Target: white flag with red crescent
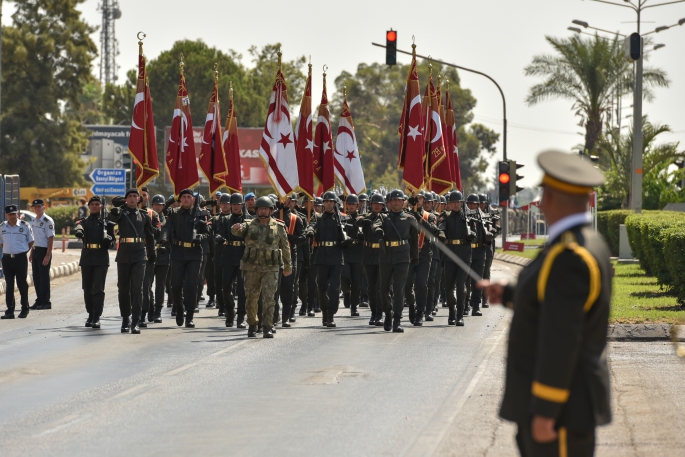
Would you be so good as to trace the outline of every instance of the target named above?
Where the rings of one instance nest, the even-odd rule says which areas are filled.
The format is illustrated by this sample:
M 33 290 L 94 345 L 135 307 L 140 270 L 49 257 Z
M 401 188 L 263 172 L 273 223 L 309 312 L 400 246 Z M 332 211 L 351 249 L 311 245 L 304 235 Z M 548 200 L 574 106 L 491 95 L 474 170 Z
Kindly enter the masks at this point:
M 365 180 L 355 134 L 351 113 L 346 99 L 345 98 L 339 123 L 336 141 L 335 152 L 335 173 L 337 178 L 345 190 L 345 194 L 356 194 L 358 195 L 366 190 Z

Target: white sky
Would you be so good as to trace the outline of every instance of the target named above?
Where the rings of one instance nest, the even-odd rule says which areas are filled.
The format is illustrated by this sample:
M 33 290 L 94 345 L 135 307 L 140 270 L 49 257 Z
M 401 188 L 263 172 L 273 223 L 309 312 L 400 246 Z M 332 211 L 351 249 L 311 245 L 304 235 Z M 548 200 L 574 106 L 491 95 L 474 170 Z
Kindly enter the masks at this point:
M 520 172 L 525 176 L 523 185 L 537 185 L 541 173 L 535 161 L 536 154 L 548 148 L 568 149 L 584 141 L 568 101 L 555 101 L 527 107 L 524 100 L 528 90 L 538 80 L 524 76 L 523 70 L 535 54 L 552 52 L 543 36 L 571 36 L 566 29 L 574 19 L 584 20 L 592 26 L 628 34 L 636 31 L 636 15 L 632 10 L 584 0 L 459 0 L 435 2 L 377 0 L 334 2 L 291 0 L 226 1 L 222 0 L 119 0 L 122 18 L 116 22 L 116 34 L 120 44 L 119 77 L 137 64 L 137 31 L 146 32 L 145 53 L 148 58 L 155 58 L 179 39 L 200 39 L 223 50 L 233 49 L 243 54 L 248 64 L 247 49 L 281 41 L 285 60 L 301 55 L 311 55 L 315 70 L 327 63 L 330 75 L 335 77 L 342 69 L 354 73 L 359 62 L 385 61 L 384 49 L 372 46 L 371 42 L 384 43 L 386 29 L 398 30 L 398 48 L 410 51 L 411 37 L 415 34 L 418 53 L 488 73 L 501 85 L 507 100 L 508 134 L 508 157 L 526 165 Z M 669 124 L 675 133 L 662 135 L 662 141 L 679 141 L 685 149 L 685 58 L 685 27 L 677 27 L 655 35 L 656 42 L 667 46 L 651 54 L 650 64 L 667 70 L 672 88 L 656 90 L 656 101 L 642 105 L 652 121 Z M 461 85 L 471 89 L 478 102 L 474 120 L 502 133 L 502 102 L 496 87 L 484 77 L 461 71 Z M 684 3 L 648 9 L 643 14 L 643 33 L 662 25 L 672 25 L 685 16 Z M 102 23 L 97 0 L 86 0 L 81 6 L 85 20 L 94 25 Z M 314 94 L 321 90 L 321 80 L 314 80 Z M 7 5 L 3 23 L 8 23 L 11 6 Z M 409 56 L 398 55 L 398 61 L 408 62 Z M 623 101 L 625 107 L 633 104 L 631 97 Z M 502 145 L 500 140 L 496 159 L 501 157 Z M 668 0 L 650 0 L 648 4 L 660 3 Z M 99 44 L 99 32 L 92 37 Z M 633 114 L 628 108 L 623 114 Z M 98 74 L 98 61 L 94 70 Z

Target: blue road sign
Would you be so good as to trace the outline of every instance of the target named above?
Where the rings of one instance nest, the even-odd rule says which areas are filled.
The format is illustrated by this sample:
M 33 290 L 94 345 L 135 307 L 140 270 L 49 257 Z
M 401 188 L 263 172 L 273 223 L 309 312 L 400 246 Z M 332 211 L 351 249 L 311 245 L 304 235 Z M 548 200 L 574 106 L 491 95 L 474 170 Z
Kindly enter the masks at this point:
M 89 175 L 92 181 L 96 184 L 120 184 L 125 186 L 126 182 L 126 169 L 97 168 L 92 171 Z
M 124 196 L 126 192 L 126 184 L 96 184 L 91 187 L 91 192 L 95 195 L 99 196 L 103 194 L 107 196 Z

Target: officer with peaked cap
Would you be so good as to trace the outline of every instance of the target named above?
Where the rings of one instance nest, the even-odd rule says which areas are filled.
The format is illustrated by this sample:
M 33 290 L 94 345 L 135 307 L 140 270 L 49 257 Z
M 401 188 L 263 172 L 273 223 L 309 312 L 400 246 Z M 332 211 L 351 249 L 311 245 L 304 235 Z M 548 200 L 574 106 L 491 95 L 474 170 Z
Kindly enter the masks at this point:
M 36 214 L 36 218 L 31 222 L 34 239 L 34 244 L 29 255 L 29 261 L 32 265 L 33 281 L 36 292 L 36 303 L 30 308 L 35 309 L 51 309 L 50 292 L 50 272 L 53 244 L 55 236 L 54 220 L 45 214 L 45 205 L 43 199 L 37 199 L 32 201 L 32 209 Z
M 15 304 L 14 289 L 15 280 L 21 296 L 21 311 L 18 318 L 26 318 L 29 314 L 28 291 L 27 275 L 28 271 L 28 264 L 27 253 L 32 247 L 34 243 L 33 233 L 29 224 L 19 218 L 19 211 L 17 205 L 6 205 L 5 210 L 6 221 L 0 223 L 0 247 L 3 253 L 2 258 L 2 265 L 6 283 L 5 297 L 7 309 L 0 319 L 14 319 Z
M 592 228 L 588 205 L 591 189 L 604 183 L 604 175 L 589 162 L 574 154 L 549 151 L 540 154 L 537 161 L 545 173 L 541 184 L 543 193 L 540 207 L 549 225 L 549 243 L 536 259 L 522 270 L 517 285 L 484 281 L 482 285 L 490 297 L 491 303 L 503 303 L 514 310 L 509 336 L 505 390 L 500 412 L 502 418 L 518 423 L 517 443 L 523 456 L 555 455 L 590 456 L 594 454 L 595 427 L 611 422 L 610 383 L 606 352 L 607 331 L 611 297 L 612 268 L 609 259 L 610 254 L 604 239 Z

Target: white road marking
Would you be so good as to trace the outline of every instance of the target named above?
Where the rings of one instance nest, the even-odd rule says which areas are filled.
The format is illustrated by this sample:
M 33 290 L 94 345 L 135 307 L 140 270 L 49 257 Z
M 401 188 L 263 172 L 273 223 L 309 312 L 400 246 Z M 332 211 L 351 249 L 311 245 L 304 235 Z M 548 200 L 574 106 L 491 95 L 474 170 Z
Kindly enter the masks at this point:
M 48 429 L 38 434 L 34 435 L 34 437 L 39 437 L 51 434 L 70 426 L 83 421 L 91 417 L 93 414 L 88 414 L 80 416 L 77 414 L 67 416 L 59 421 L 57 422 L 64 422 L 56 426 Z

